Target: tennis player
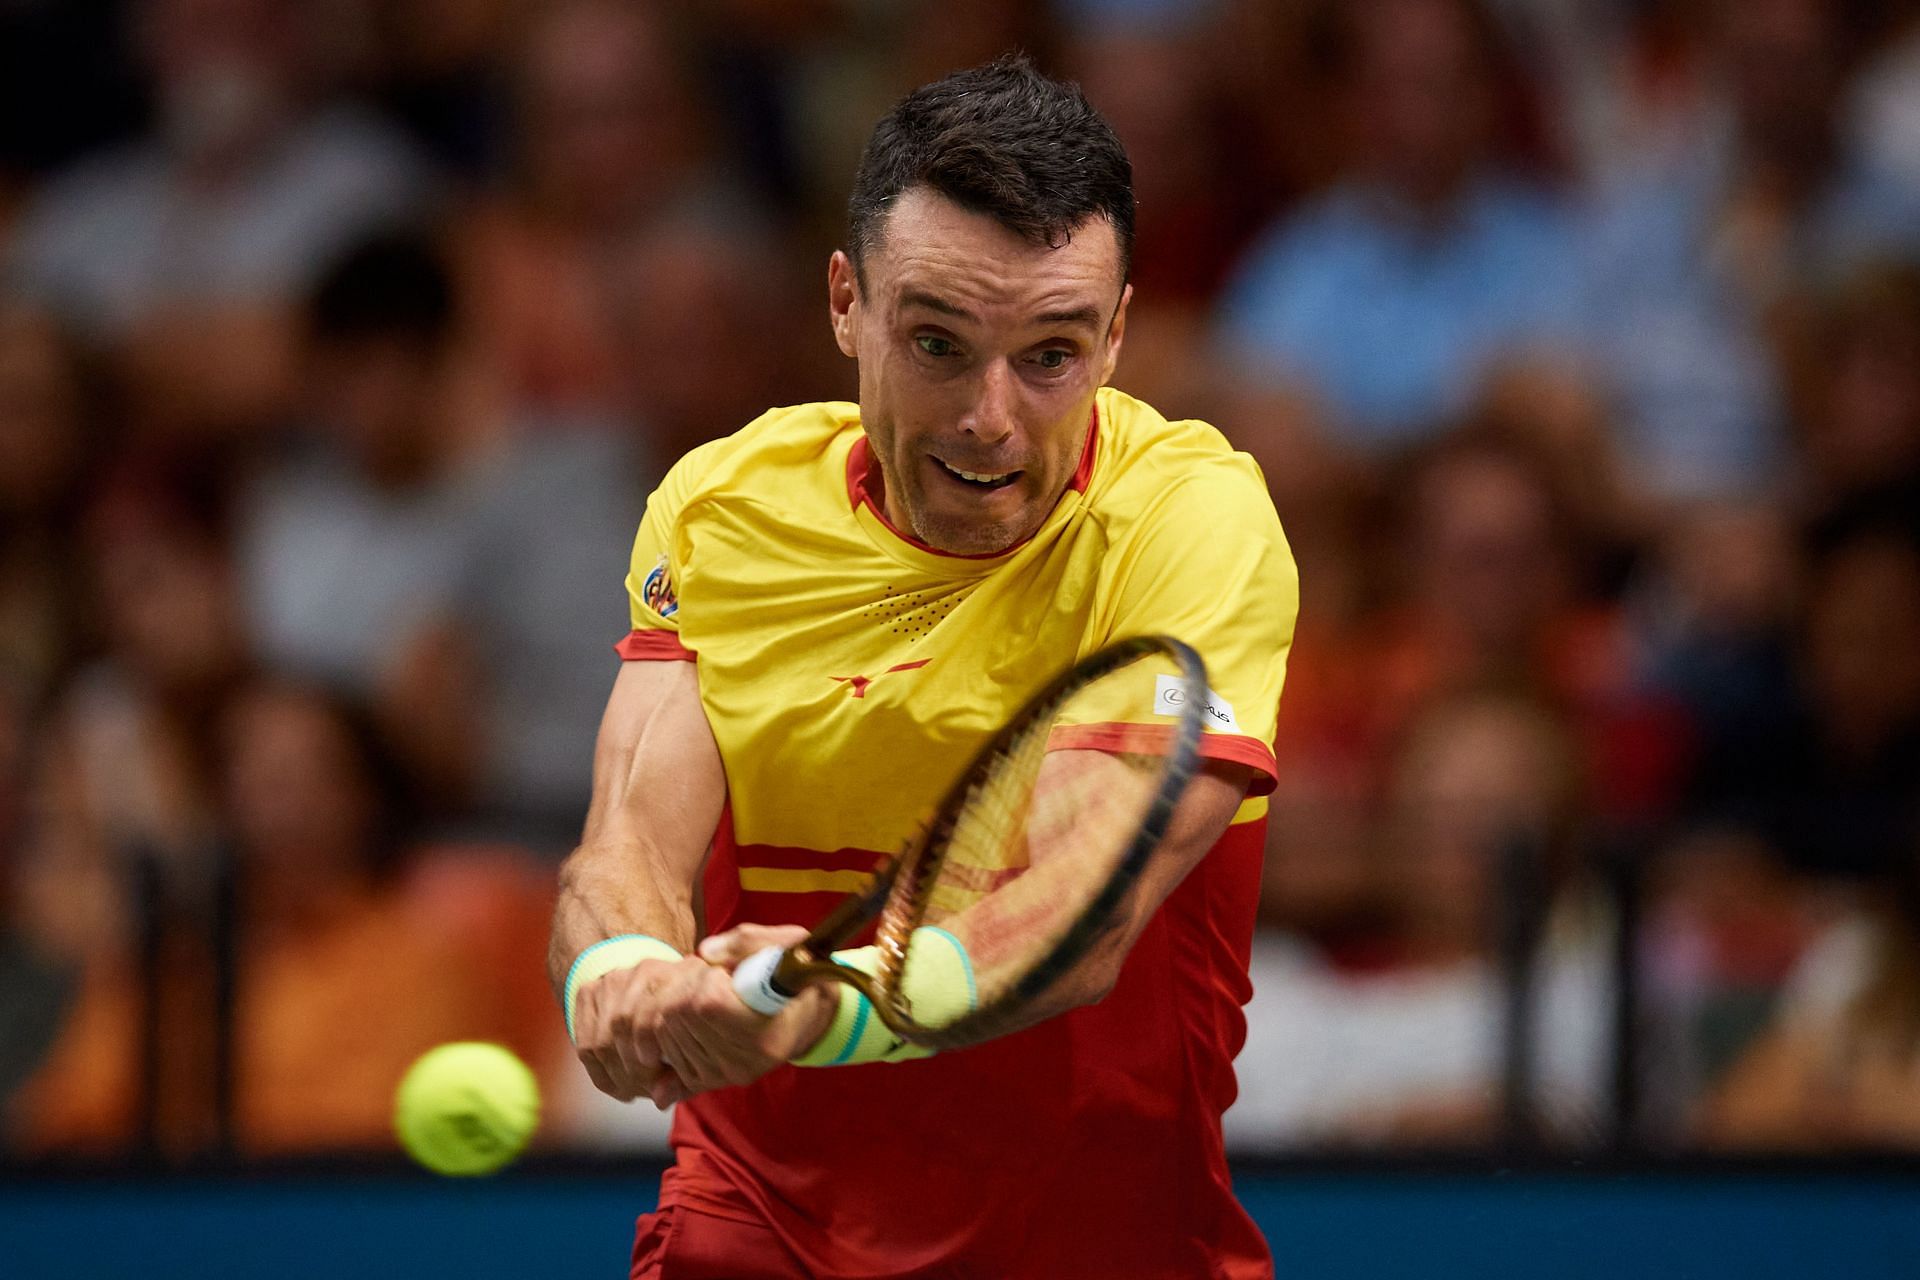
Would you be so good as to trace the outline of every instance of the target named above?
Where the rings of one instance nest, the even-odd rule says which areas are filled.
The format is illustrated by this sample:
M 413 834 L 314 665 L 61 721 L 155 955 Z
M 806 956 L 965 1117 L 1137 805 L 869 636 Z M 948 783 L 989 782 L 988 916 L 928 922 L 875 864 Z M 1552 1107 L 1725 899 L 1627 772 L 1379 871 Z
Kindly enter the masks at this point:
M 1206 423 L 1173 420 L 1109 387 L 1125 333 L 1134 206 L 1125 150 L 1080 92 L 1009 58 L 915 90 L 875 127 L 853 185 L 848 243 L 828 264 L 829 318 L 840 349 L 858 362 L 859 401 L 780 408 L 681 459 L 651 498 L 632 553 L 631 630 L 598 740 L 594 800 L 581 846 L 563 867 L 550 959 L 581 1060 L 600 1090 L 678 1107 L 659 1210 L 640 1218 L 631 1275 L 679 1280 L 779 1277 L 1261 1277 L 1273 1274 L 1265 1243 L 1231 1192 L 1219 1118 L 1234 1096 L 1276 717 L 1298 598 L 1294 566 L 1259 470 Z M 924 820 L 973 751 L 1054 673 L 1113 639 L 1167 633 L 1196 647 L 1211 671 L 1203 762 L 1113 944 L 1087 955 L 1036 1024 L 968 1050 L 922 1058 L 873 1030 L 851 988 L 810 989 L 771 1019 L 740 1004 L 728 970 L 763 945 L 794 943 Z M 1146 695 L 1121 723 L 1166 724 L 1165 707 Z

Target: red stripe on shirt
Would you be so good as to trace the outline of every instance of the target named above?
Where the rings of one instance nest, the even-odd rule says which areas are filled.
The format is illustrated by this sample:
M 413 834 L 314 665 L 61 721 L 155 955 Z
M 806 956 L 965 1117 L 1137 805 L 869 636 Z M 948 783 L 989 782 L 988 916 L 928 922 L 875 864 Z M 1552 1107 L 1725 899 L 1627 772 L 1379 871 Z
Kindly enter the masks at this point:
M 684 646 L 675 632 L 658 629 L 635 629 L 614 646 L 617 654 L 624 660 L 697 661 L 697 654 Z
M 864 849 L 850 848 L 827 852 L 797 847 L 787 847 L 759 844 L 742 844 L 735 846 L 734 855 L 739 866 L 807 870 L 872 872 L 880 864 L 891 859 L 895 855 Z
M 1109 722 L 1097 724 L 1062 726 L 1052 730 L 1048 740 L 1049 749 L 1084 749 L 1133 754 L 1163 754 L 1171 749 L 1175 727 L 1124 722 Z M 1277 784 L 1277 761 L 1270 746 L 1251 736 L 1207 733 L 1200 738 L 1199 753 L 1203 759 L 1241 764 L 1254 768 L 1256 775 L 1249 784 L 1248 795 L 1270 794 Z

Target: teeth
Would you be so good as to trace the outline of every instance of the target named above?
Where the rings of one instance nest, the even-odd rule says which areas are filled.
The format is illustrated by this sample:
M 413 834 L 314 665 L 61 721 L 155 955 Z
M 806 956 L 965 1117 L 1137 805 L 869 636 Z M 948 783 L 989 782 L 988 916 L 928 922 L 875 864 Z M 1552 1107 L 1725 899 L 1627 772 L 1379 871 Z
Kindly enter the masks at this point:
M 975 483 L 992 483 L 1002 480 L 1013 473 L 986 474 L 970 472 L 941 462 L 943 466 L 962 478 Z

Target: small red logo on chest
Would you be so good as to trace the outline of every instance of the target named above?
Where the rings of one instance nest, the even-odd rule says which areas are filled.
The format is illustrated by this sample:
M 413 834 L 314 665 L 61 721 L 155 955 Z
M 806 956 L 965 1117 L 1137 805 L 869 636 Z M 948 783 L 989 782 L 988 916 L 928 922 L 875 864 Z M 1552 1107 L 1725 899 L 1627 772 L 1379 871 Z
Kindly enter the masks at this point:
M 864 698 L 867 688 L 879 678 L 860 675 L 852 676 L 831 676 L 831 680 L 848 684 L 851 688 L 855 698 Z M 882 675 L 917 669 L 926 666 L 932 659 L 927 659 L 895 665 L 886 669 Z

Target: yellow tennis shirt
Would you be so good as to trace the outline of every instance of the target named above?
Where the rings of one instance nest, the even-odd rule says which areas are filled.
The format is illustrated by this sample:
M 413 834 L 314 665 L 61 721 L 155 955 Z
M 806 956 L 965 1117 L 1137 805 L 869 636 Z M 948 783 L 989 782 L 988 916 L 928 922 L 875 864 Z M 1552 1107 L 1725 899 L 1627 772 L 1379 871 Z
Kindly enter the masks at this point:
M 975 1170 L 948 1132 L 931 1148 L 910 1135 L 923 1120 L 909 1095 L 933 1073 L 956 1100 L 996 1079 L 993 1062 L 1010 1059 L 1030 1091 L 1134 1117 L 1143 1128 L 1107 1123 L 1104 1139 L 1064 1130 L 1076 1107 L 1008 1108 L 1004 1090 L 969 1138 L 988 1160 L 995 1134 L 1024 1148 L 1044 1141 L 1072 1165 L 1100 1163 L 1102 1143 L 1153 1142 L 1187 1181 L 1155 1211 L 1106 1211 L 1066 1184 L 1046 1192 L 1076 1238 L 1134 1261 L 1169 1248 L 1169 1274 L 1256 1274 L 1264 1250 L 1230 1194 L 1217 1121 L 1233 1094 L 1230 1060 L 1239 1047 L 1275 722 L 1298 603 L 1296 569 L 1258 467 L 1204 422 L 1171 421 L 1120 391 L 1101 389 L 1072 486 L 1033 537 L 1003 553 L 973 557 L 936 552 L 890 526 L 875 499 L 878 479 L 854 403 L 783 407 L 681 459 L 651 498 L 635 543 L 628 582 L 633 631 L 618 647 L 626 659 L 695 659 L 701 699 L 726 769 L 729 805 L 703 880 L 705 927 L 714 932 L 740 922 L 813 924 L 917 829 L 980 744 L 1058 671 L 1120 637 L 1162 632 L 1191 644 L 1206 662 L 1211 690 L 1202 756 L 1251 767 L 1255 779 L 1228 832 L 1156 915 L 1108 1000 L 983 1047 L 914 1063 L 773 1073 L 753 1086 L 707 1094 L 680 1108 L 664 1200 L 769 1222 L 816 1272 L 887 1275 L 901 1231 L 921 1241 L 912 1257 L 1021 1275 L 1039 1254 L 1001 1255 L 1007 1227 L 979 1188 L 930 1202 L 924 1158 L 915 1169 L 911 1226 L 884 1218 L 903 1172 L 873 1159 L 821 1181 L 826 1142 L 849 1095 L 861 1100 L 844 1122 L 903 1134 L 907 1146 Z M 1106 724 L 1084 725 L 1082 745 L 1099 747 L 1104 728 L 1174 722 L 1150 673 Z M 1120 1090 L 1100 1082 L 1132 1060 L 1137 1076 Z M 1078 1060 L 1094 1044 L 1105 1060 Z

